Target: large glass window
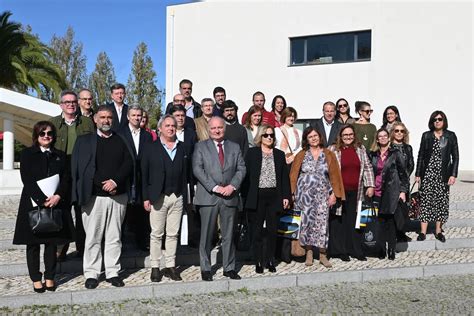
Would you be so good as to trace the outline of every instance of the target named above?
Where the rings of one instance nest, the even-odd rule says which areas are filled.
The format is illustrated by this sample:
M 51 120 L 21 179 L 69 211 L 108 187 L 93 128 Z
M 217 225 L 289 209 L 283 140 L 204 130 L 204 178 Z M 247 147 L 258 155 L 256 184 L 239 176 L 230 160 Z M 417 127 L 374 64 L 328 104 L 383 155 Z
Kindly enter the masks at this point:
M 291 53 L 290 60 L 290 65 L 322 64 L 347 62 L 364 61 L 370 60 L 371 56 L 371 30 L 366 31 L 348 32 L 343 33 L 319 35 L 294 38 L 290 38 L 290 48 Z

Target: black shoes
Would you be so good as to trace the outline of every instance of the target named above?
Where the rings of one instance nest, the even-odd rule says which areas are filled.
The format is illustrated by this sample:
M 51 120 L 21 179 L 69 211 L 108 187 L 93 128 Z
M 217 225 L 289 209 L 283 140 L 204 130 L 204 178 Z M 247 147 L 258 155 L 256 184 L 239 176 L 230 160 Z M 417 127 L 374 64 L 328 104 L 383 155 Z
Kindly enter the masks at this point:
M 113 278 L 106 279 L 106 282 L 110 283 L 112 286 L 117 287 L 123 287 L 125 285 L 123 281 L 118 277 L 111 277 Z
M 161 273 L 159 268 L 152 268 L 151 272 L 150 279 L 152 282 L 160 282 L 162 280 L 163 274 Z
M 395 249 L 393 249 L 389 248 L 388 251 L 388 259 L 390 260 L 394 260 L 395 258 Z
M 386 255 L 386 250 L 384 249 L 380 251 L 378 257 L 381 261 L 382 260 L 385 259 Z
M 97 287 L 99 283 L 97 279 L 92 278 L 88 278 L 85 282 L 85 287 L 88 289 L 93 289 L 97 288 Z
M 58 286 L 54 283 L 53 282 L 53 286 L 47 286 L 45 282 L 44 286 L 47 291 L 52 291 L 52 292 L 56 291 L 57 287 Z
M 205 281 L 213 281 L 212 275 L 210 271 L 203 271 L 201 272 L 202 280 Z
M 266 266 L 266 268 L 270 271 L 268 272 L 275 273 L 276 271 L 276 267 L 274 265 L 273 261 L 269 261 Z
M 227 271 L 223 273 L 223 275 L 230 278 L 231 279 L 236 280 L 240 280 L 241 278 L 235 270 L 229 270 L 231 271 Z
M 258 261 L 255 268 L 255 272 L 258 274 L 262 274 L 264 271 L 262 264 L 259 262 Z
M 178 281 L 182 281 L 182 279 L 179 273 L 179 272 L 176 271 L 175 267 L 169 267 L 171 268 L 167 268 L 163 269 L 163 272 L 164 276 L 170 278 L 171 280 Z
M 424 241 L 426 238 L 426 234 L 422 233 L 419 233 L 418 238 L 417 236 L 417 241 Z
M 41 288 L 38 288 L 34 287 L 34 283 L 33 285 L 33 289 L 35 293 L 44 293 L 46 290 L 46 288 L 44 284 L 43 283 Z
M 363 256 L 359 256 L 355 257 L 357 260 L 362 261 L 367 261 L 367 258 L 366 257 L 362 255 Z
M 397 235 L 397 241 L 400 242 L 408 242 L 412 241 L 412 238 L 411 238 L 405 234 L 403 233 L 401 233 Z
M 435 238 L 441 242 L 444 243 L 446 242 L 446 239 L 444 235 L 440 232 L 440 233 L 435 234 Z
M 348 255 L 344 254 L 342 255 L 340 255 L 339 258 L 343 261 L 348 262 L 350 261 L 350 257 Z

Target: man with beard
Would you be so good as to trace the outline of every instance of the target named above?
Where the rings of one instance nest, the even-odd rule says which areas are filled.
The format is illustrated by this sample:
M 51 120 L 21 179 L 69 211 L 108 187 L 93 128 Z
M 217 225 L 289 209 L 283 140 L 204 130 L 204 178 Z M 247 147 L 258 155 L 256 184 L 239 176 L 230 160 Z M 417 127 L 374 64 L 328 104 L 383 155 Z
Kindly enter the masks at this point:
M 102 257 L 102 239 L 105 238 L 104 261 L 106 281 L 117 287 L 124 287 L 124 282 L 119 278 L 121 249 L 121 227 L 124 219 L 128 197 L 127 193 L 130 178 L 133 173 L 133 162 L 124 139 L 111 130 L 113 115 L 111 108 L 107 106 L 100 106 L 94 117 L 98 132 L 78 137 L 73 151 L 71 164 L 72 172 L 72 200 L 82 206 L 82 218 L 86 236 L 83 263 L 83 269 L 86 280 L 85 285 L 86 289 L 95 289 L 98 285 L 98 279 L 101 273 Z
M 219 86 L 215 88 L 214 87 L 213 93 L 215 104 L 213 108 L 212 116 L 218 116 L 223 117 L 223 105 L 226 100 L 226 92 L 224 88 Z M 201 106 L 202 108 L 202 104 L 201 102 Z
M 241 150 L 242 155 L 244 158 L 246 154 L 249 147 L 248 142 L 247 132 L 245 128 L 238 122 L 237 115 L 238 106 L 231 100 L 226 100 L 223 104 L 222 108 L 223 114 L 224 119 L 226 123 L 225 135 L 225 139 L 226 139 L 238 144 Z

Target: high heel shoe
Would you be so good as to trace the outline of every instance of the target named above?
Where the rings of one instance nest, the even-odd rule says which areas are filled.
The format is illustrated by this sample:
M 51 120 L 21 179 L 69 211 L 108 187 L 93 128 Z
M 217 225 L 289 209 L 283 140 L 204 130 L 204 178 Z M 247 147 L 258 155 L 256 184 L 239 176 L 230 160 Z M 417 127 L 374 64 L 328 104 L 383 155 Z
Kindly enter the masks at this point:
M 389 248 L 388 251 L 388 259 L 390 260 L 394 260 L 395 258 L 395 249 L 393 249 Z
M 276 268 L 273 262 L 274 261 L 269 261 L 266 266 L 268 268 L 269 272 L 274 273 L 276 272 Z
M 41 288 L 36 288 L 33 283 L 33 288 L 34 292 L 39 293 L 44 293 L 46 290 L 45 286 L 43 283 Z
M 262 274 L 264 271 L 262 264 L 259 262 L 257 262 L 256 265 L 255 270 L 257 274 Z
M 53 280 L 53 286 L 47 286 L 45 282 L 44 286 L 47 291 L 52 291 L 52 292 L 56 291 L 57 287 L 57 286 L 54 282 Z

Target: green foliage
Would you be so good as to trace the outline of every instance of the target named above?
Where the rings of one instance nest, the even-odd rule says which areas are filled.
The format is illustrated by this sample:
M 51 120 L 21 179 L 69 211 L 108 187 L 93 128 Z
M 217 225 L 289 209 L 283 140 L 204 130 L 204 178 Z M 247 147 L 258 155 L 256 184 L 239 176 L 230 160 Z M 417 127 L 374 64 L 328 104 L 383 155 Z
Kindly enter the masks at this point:
M 147 46 L 144 42 L 140 42 L 135 51 L 132 62 L 132 69 L 127 84 L 127 93 L 128 103 L 132 105 L 138 105 L 142 107 L 147 111 L 153 113 L 149 116 L 155 118 L 160 115 L 161 107 L 161 92 L 156 85 L 156 73 L 153 68 L 153 63 L 151 57 L 148 55 Z
M 114 68 L 112 63 L 105 52 L 100 52 L 97 59 L 94 71 L 91 74 L 89 78 L 89 89 L 93 92 L 93 97 L 97 105 L 102 105 L 106 103 L 109 98 L 110 92 L 110 88 L 116 81 L 115 73 Z

